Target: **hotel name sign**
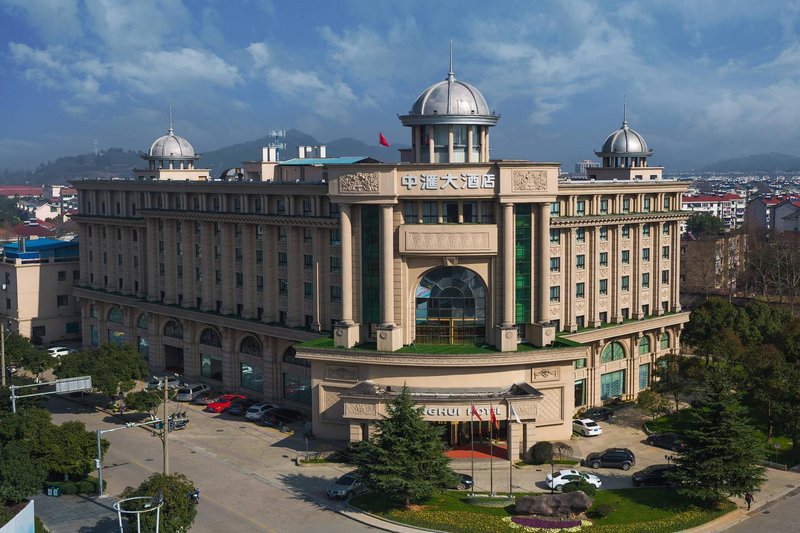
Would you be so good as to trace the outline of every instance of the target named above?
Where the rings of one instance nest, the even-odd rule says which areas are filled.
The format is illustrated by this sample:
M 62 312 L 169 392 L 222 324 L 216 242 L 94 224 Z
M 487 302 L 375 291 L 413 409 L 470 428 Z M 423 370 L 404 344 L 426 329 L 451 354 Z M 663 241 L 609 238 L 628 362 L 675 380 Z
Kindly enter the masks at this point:
M 464 417 L 469 418 L 471 410 L 470 406 L 442 407 L 431 407 L 425 406 L 423 409 L 423 415 L 430 417 L 459 418 Z M 493 410 L 496 417 L 500 417 L 503 414 L 499 406 L 491 407 L 480 407 L 476 406 L 475 409 L 477 414 L 482 418 L 489 417 L 492 410 Z
M 449 174 L 442 175 L 428 174 L 414 175 L 406 174 L 401 177 L 401 185 L 407 190 L 435 191 L 446 190 L 476 189 L 491 190 L 495 189 L 496 180 L 495 174 L 461 174 L 456 176 Z

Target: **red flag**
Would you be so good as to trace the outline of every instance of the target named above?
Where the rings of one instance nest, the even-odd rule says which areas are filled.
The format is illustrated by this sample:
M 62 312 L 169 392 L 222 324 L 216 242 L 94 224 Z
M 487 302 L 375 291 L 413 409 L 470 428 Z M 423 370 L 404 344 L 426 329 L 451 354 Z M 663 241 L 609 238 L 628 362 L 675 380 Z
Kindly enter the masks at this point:
M 495 413 L 493 407 L 491 407 L 490 410 L 490 415 L 491 421 L 495 428 L 495 430 L 499 431 L 499 423 L 495 415 Z
M 383 134 L 379 132 L 379 144 L 386 147 L 390 147 L 390 144 L 386 138 Z
M 482 422 L 482 419 L 474 405 L 475 404 L 471 404 L 471 414 L 476 417 Z

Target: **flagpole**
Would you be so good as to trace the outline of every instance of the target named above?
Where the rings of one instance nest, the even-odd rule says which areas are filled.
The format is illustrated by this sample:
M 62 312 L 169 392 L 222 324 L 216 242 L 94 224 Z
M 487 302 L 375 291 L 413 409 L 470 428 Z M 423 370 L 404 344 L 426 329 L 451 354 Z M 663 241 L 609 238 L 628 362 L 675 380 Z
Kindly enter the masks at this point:
M 494 496 L 493 485 L 493 423 L 494 413 L 492 404 L 490 401 L 490 418 L 489 422 L 490 436 L 490 496 Z
M 475 477 L 474 472 L 474 436 L 473 423 L 474 405 L 471 404 L 470 415 L 470 428 L 471 450 L 471 474 L 473 481 L 471 489 L 472 495 L 474 496 Z
M 513 499 L 513 484 L 512 480 L 513 474 L 513 465 L 511 451 L 511 404 L 507 400 L 507 458 L 509 462 L 509 499 Z

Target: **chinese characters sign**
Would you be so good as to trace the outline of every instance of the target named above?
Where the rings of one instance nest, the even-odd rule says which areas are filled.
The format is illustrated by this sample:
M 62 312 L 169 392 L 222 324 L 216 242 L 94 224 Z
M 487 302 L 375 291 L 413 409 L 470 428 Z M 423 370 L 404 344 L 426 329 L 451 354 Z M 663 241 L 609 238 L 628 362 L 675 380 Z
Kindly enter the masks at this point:
M 463 174 L 456 176 L 448 174 L 443 176 L 435 175 L 405 175 L 401 177 L 401 183 L 407 190 L 411 190 L 415 188 L 427 191 L 453 189 L 457 190 L 464 189 L 488 189 L 493 190 L 495 186 L 495 174 Z

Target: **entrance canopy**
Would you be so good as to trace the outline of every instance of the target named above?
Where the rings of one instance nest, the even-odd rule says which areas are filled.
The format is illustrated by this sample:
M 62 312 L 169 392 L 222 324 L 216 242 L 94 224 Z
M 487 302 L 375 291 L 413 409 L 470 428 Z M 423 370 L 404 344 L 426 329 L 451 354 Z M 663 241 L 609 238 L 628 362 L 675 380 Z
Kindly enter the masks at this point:
M 502 389 L 473 388 L 469 389 L 449 388 L 423 388 L 409 387 L 410 396 L 415 405 L 423 408 L 423 415 L 427 421 L 468 421 L 476 415 L 471 415 L 473 405 L 479 417 L 489 417 L 492 410 L 498 420 L 521 421 L 535 421 L 538 403 L 543 397 L 542 393 L 527 383 L 521 382 Z M 344 419 L 374 420 L 385 417 L 385 405 L 400 394 L 402 387 L 386 386 L 370 381 L 364 381 L 339 394 L 344 404 Z

